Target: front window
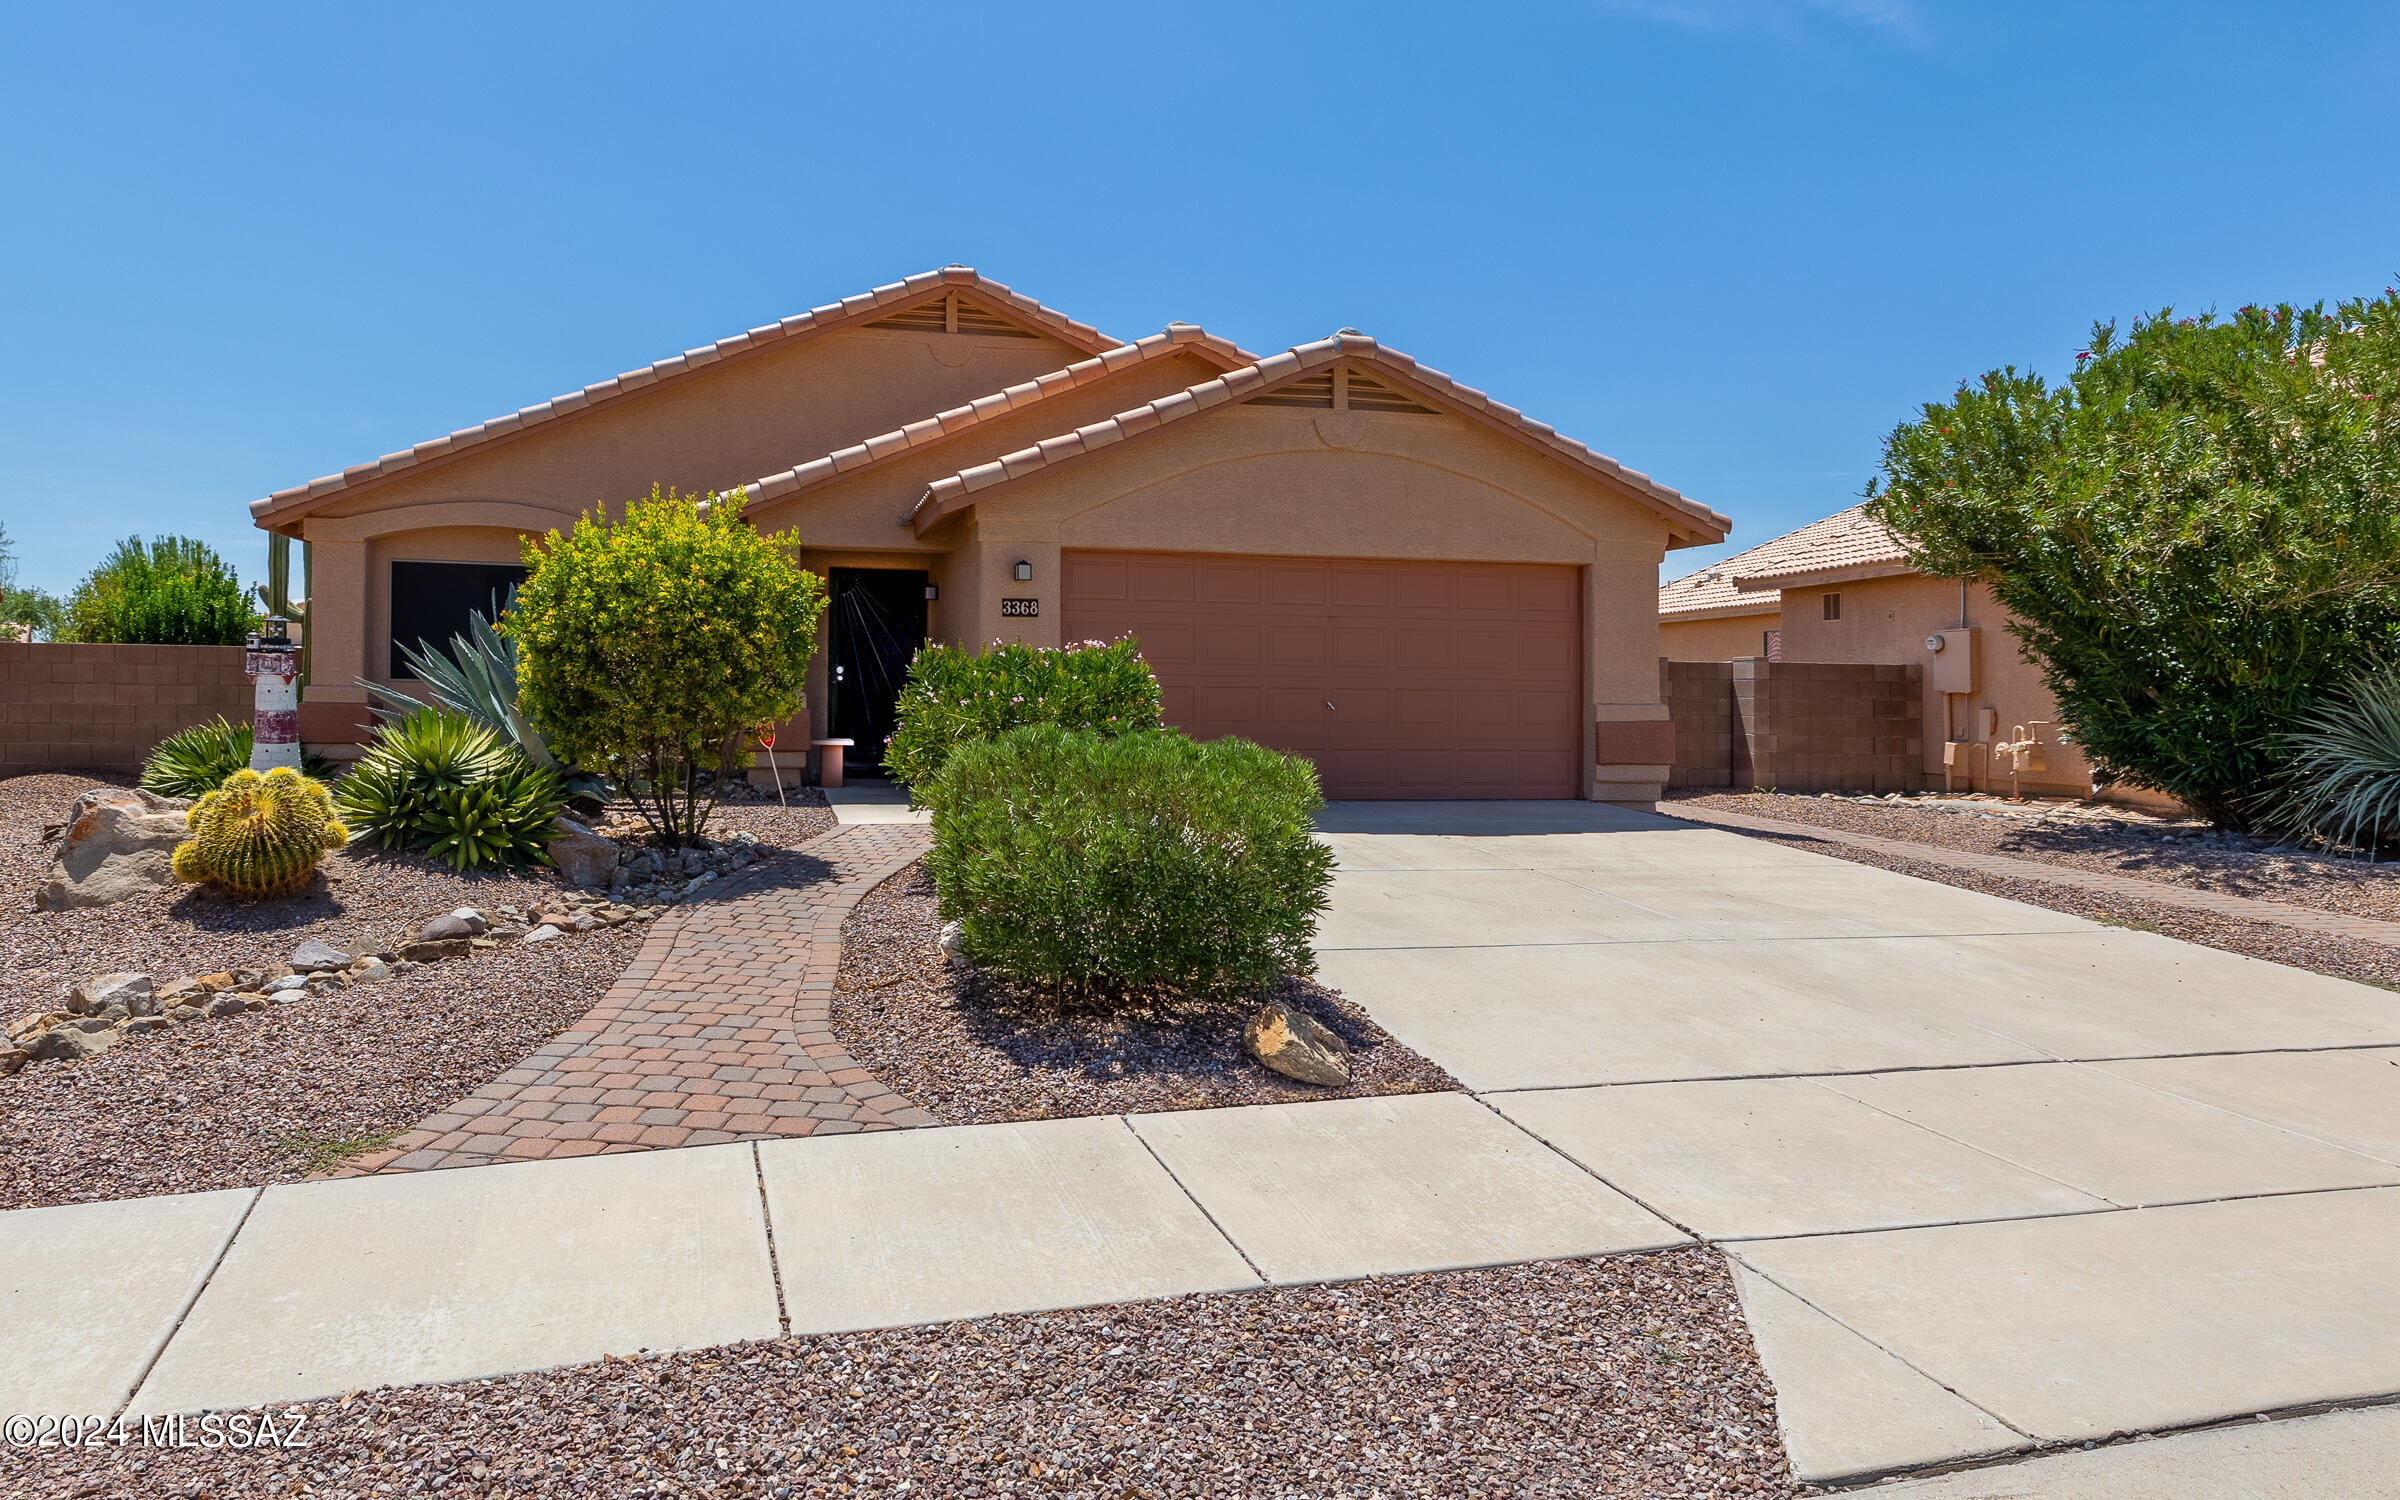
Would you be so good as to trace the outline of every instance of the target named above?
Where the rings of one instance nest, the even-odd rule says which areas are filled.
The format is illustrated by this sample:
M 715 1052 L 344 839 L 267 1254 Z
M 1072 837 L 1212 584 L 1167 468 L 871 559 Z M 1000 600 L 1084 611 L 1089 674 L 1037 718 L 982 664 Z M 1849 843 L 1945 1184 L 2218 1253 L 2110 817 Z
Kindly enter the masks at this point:
M 518 565 L 395 561 L 391 566 L 391 615 L 389 676 L 395 680 L 412 678 L 402 651 L 408 646 L 447 652 L 453 637 L 465 629 L 470 611 L 480 610 L 495 619 L 513 589 L 528 576 L 528 568 Z

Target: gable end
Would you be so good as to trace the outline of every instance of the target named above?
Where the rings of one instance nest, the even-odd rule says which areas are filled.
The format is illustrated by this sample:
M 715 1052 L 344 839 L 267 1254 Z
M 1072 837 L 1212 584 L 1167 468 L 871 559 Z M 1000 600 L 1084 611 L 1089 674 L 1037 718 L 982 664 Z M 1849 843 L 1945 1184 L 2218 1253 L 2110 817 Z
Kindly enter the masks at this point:
M 913 332 L 964 333 L 1016 338 L 1035 338 L 1039 335 L 954 291 L 866 324 L 871 328 Z

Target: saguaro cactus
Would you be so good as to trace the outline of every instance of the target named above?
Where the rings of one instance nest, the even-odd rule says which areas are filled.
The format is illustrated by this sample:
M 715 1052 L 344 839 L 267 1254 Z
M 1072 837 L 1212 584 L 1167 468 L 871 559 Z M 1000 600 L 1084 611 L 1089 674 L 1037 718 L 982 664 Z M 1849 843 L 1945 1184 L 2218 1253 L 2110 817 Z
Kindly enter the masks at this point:
M 179 880 L 213 882 L 238 895 L 255 900 L 290 895 L 303 888 L 325 851 L 345 845 L 349 832 L 335 818 L 326 786 L 285 767 L 263 774 L 247 769 L 235 773 L 217 790 L 203 797 L 186 816 L 193 838 L 175 847 L 172 867 Z

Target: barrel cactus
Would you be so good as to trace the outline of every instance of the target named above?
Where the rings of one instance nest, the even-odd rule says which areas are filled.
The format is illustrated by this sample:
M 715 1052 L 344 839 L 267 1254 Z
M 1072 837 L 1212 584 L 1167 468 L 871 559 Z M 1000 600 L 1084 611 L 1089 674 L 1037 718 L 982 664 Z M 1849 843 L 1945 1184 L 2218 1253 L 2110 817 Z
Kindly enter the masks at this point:
M 349 832 L 335 819 L 327 787 L 288 768 L 277 768 L 263 775 L 250 769 L 239 770 L 190 809 L 186 823 L 194 836 L 173 850 L 173 871 L 180 880 L 213 882 L 249 900 L 291 895 L 305 886 L 323 854 L 346 844 Z

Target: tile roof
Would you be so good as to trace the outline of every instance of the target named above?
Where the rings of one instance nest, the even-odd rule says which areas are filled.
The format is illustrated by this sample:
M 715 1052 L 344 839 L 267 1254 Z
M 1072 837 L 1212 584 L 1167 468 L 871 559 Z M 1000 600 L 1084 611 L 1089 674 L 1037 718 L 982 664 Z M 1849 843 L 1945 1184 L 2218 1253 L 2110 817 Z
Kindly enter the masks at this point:
M 911 519 L 920 535 L 946 517 L 975 504 L 982 493 L 1059 462 L 1099 450 L 1214 407 L 1243 400 L 1313 369 L 1343 360 L 1364 361 L 1389 371 L 1424 395 L 1482 419 L 1594 475 L 1623 486 L 1667 517 L 1694 526 L 1705 539 L 1721 539 L 1729 519 L 1503 404 L 1361 334 L 1346 332 L 1302 345 L 1106 419 L 935 481 L 920 499 Z
M 304 512 L 329 495 L 474 447 L 699 369 L 728 357 L 783 340 L 843 326 L 950 289 L 966 289 L 1094 355 L 1119 346 L 1119 341 L 965 267 L 954 265 L 906 278 L 683 353 L 554 398 L 274 494 L 249 504 L 255 524 L 275 524 Z
M 1192 324 L 1174 323 L 1162 331 L 968 403 L 745 485 L 750 503 L 783 499 L 921 447 L 932 445 L 996 418 L 1033 407 L 1043 401 L 1155 359 L 1181 352 L 1195 352 L 1225 370 L 1256 362 L 1257 356 Z
M 1904 546 L 1865 514 L 1861 504 L 1719 561 L 1661 586 L 1658 605 L 1662 616 L 1763 613 L 1780 606 L 1780 584 L 1797 584 L 1829 572 L 1855 576 L 1855 570 L 1895 573 L 1909 571 Z

